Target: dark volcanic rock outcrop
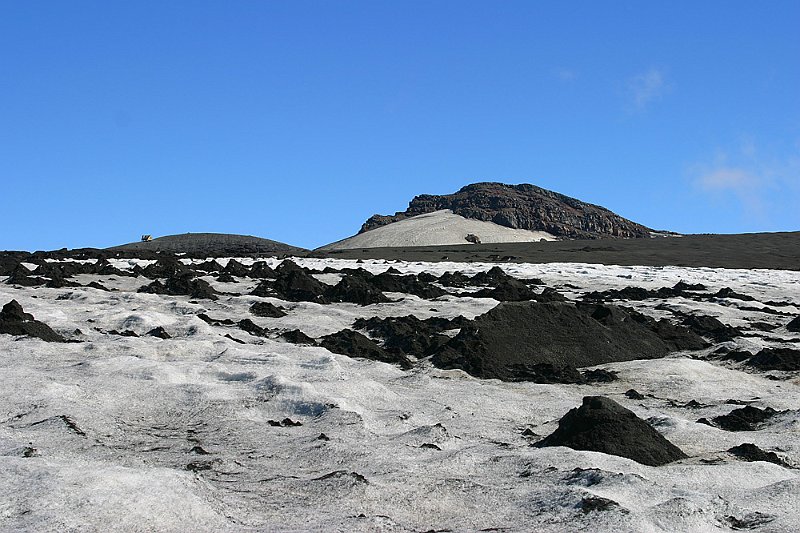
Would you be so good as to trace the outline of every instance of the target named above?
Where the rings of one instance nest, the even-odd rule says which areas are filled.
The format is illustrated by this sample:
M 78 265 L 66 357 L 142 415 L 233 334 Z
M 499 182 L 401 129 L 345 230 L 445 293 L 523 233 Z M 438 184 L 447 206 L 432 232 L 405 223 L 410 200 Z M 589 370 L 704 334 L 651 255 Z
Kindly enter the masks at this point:
M 652 230 L 615 214 L 607 209 L 529 184 L 509 185 L 498 183 L 476 183 L 464 187 L 454 194 L 444 195 L 418 195 L 411 201 L 407 210 L 391 216 L 374 215 L 362 226 L 360 233 L 407 218 L 422 214 L 448 209 L 465 218 L 487 221 L 511 228 L 545 231 L 563 238 L 586 238 L 591 239 L 611 237 L 650 237 Z
M 388 363 L 397 364 L 404 369 L 409 369 L 413 366 L 410 360 L 406 356 L 401 353 L 387 351 L 365 336 L 350 329 L 346 329 L 321 338 L 319 344 L 330 351 L 336 353 L 346 355 L 351 357 L 369 359 Z
M 534 380 L 542 371 L 534 365 L 548 364 L 557 369 L 567 365 L 574 368 L 592 366 L 610 362 L 663 357 L 676 348 L 672 343 L 663 339 L 651 328 L 652 324 L 618 307 L 557 302 L 513 302 L 501 304 L 468 324 L 431 359 L 435 366 L 446 369 L 459 368 L 477 377 L 510 380 Z M 577 372 L 564 373 L 562 368 L 561 374 L 581 377 Z
M 275 241 L 251 236 L 229 234 L 207 233 L 187 233 L 156 238 L 148 242 L 136 242 L 115 247 L 108 249 L 112 251 L 131 252 L 135 253 L 150 252 L 184 253 L 191 257 L 239 257 L 253 255 L 278 255 L 285 254 L 302 255 L 306 250 Z
M 747 365 L 763 370 L 794 371 L 800 370 L 800 350 L 789 348 L 764 348 L 746 362 Z
M 657 431 L 629 410 L 608 398 L 597 396 L 584 397 L 582 405 L 578 408 L 573 408 L 560 420 L 558 429 L 546 438 L 536 443 L 536 447 L 557 446 L 565 446 L 573 449 L 599 452 L 628 458 L 645 465 L 658 466 L 688 457 L 680 449 L 670 442 Z
M 54 332 L 50 327 L 43 323 L 35 320 L 31 314 L 25 313 L 22 307 L 16 300 L 13 300 L 5 304 L 0 312 L 0 333 L 14 335 L 26 335 L 40 339 L 49 342 L 65 342 L 65 339 L 60 335 Z

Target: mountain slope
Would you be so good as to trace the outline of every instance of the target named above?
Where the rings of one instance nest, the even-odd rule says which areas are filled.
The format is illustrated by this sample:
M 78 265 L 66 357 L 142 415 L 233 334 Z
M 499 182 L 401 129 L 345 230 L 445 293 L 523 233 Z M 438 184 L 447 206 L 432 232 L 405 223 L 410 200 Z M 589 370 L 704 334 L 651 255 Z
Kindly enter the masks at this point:
M 411 201 L 407 210 L 390 215 L 374 215 L 364 223 L 359 234 L 405 219 L 434 211 L 447 210 L 466 218 L 489 222 L 510 228 L 546 232 L 560 238 L 594 239 L 615 237 L 628 238 L 643 238 L 653 236 L 654 230 L 619 216 L 603 207 L 588 203 L 529 184 L 511 185 L 489 182 L 467 185 L 455 193 L 447 195 L 418 195 Z
M 207 257 L 228 255 L 241 256 L 253 254 L 303 254 L 306 250 L 276 241 L 257 237 L 231 234 L 209 233 L 188 233 L 183 234 L 160 237 L 148 242 L 136 242 L 110 248 L 110 250 L 131 251 L 160 251 L 174 253 L 184 253 L 191 256 L 198 256 Z

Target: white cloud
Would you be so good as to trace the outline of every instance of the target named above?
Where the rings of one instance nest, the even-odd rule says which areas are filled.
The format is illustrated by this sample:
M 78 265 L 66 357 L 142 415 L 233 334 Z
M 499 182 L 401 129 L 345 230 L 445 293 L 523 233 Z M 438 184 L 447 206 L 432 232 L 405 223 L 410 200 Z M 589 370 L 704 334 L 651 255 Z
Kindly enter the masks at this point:
M 566 82 L 570 82 L 575 80 L 578 78 L 578 74 L 575 70 L 568 68 L 563 67 L 556 70 L 555 74 L 557 78 L 561 81 Z
M 740 193 L 745 193 L 757 188 L 759 184 L 764 183 L 765 179 L 745 169 L 733 167 L 720 167 L 710 169 L 700 175 L 697 179 L 697 184 L 704 189 L 708 191 L 724 191 L 728 190 Z
M 638 110 L 644 110 L 650 103 L 659 99 L 662 97 L 667 88 L 667 82 L 666 77 L 662 70 L 655 68 L 651 68 L 646 71 L 639 74 L 629 79 L 628 84 L 628 91 L 634 107 Z

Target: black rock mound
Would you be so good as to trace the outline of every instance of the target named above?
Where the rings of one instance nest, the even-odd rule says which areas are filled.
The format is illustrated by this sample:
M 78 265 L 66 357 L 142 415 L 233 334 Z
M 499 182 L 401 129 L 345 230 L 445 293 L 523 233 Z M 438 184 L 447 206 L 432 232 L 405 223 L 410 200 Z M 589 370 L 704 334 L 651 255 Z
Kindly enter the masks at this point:
M 268 302 L 255 302 L 249 309 L 252 314 L 259 317 L 270 318 L 278 318 L 287 316 L 287 313 L 280 308 Z
M 26 335 L 32 337 L 38 338 L 47 342 L 67 342 L 62 336 L 54 332 L 50 327 L 43 323 L 35 320 L 31 314 L 25 313 L 22 307 L 16 300 L 13 300 L 5 304 L 0 312 L 0 333 L 18 336 Z
M 379 361 L 393 364 L 397 364 L 402 368 L 407 370 L 413 367 L 412 363 L 404 354 L 397 352 L 390 352 L 377 345 L 374 341 L 359 333 L 349 329 L 345 329 L 336 333 L 322 337 L 319 344 L 330 351 L 336 353 L 345 355 L 356 358 L 361 358 Z
M 546 364 L 562 369 L 566 365 L 576 368 L 592 366 L 613 362 L 663 357 L 676 348 L 671 341 L 663 339 L 651 328 L 652 324 L 636 314 L 617 307 L 559 302 L 504 302 L 467 325 L 432 358 L 433 365 L 445 369 L 459 368 L 477 377 L 516 381 L 521 379 L 536 381 L 535 376 L 542 373 L 534 365 Z M 560 372 L 570 379 L 577 372 Z
M 573 449 L 599 452 L 628 458 L 645 465 L 658 466 L 688 457 L 682 451 L 632 412 L 609 398 L 598 396 L 584 397 L 581 407 L 572 409 L 560 420 L 558 429 L 549 436 L 534 445 L 538 447 L 555 446 L 565 446 Z

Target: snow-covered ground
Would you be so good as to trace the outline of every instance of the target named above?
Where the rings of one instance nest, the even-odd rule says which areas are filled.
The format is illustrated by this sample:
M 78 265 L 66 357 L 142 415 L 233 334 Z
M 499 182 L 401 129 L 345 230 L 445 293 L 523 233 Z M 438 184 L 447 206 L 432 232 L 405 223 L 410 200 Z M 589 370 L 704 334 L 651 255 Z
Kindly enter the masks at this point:
M 475 379 L 460 371 L 442 371 L 424 363 L 410 372 L 388 364 L 348 358 L 318 347 L 302 346 L 250 336 L 238 329 L 212 326 L 196 317 L 202 311 L 215 318 L 249 319 L 266 328 L 299 328 L 314 338 L 350 326 L 357 317 L 415 315 L 473 318 L 498 304 L 490 299 L 445 297 L 432 301 L 400 295 L 401 301 L 371 305 L 295 303 L 251 296 L 224 296 L 217 301 L 135 293 L 146 278 L 79 276 L 79 282 L 99 281 L 118 293 L 88 288 L 16 288 L 0 282 L 0 305 L 14 299 L 37 318 L 80 343 L 58 344 L 0 334 L 0 529 L 4 531 L 538 531 L 677 532 L 727 531 L 742 523 L 756 531 L 800 531 L 800 471 L 765 462 L 740 462 L 724 451 L 748 441 L 800 465 L 800 379 L 745 371 L 733 363 L 709 362 L 678 353 L 664 359 L 602 365 L 620 373 L 617 382 L 589 385 L 548 385 Z M 508 264 L 502 268 L 520 278 L 538 278 L 570 296 L 605 288 L 673 286 L 678 280 L 734 289 L 760 299 L 795 302 L 782 311 L 800 314 L 800 273 L 786 271 L 627 267 L 580 264 Z M 662 467 L 648 467 L 620 457 L 565 448 L 532 448 L 530 444 L 554 431 L 558 420 L 586 395 L 607 395 L 648 421 L 691 457 Z M 729 398 L 785 411 L 763 430 L 729 433 L 695 421 L 730 412 Z M 377 273 L 391 267 L 407 272 L 482 271 L 493 265 L 297 259 L 303 267 L 362 267 Z M 666 305 L 702 311 L 736 327 L 755 320 L 784 325 L 789 318 L 714 301 L 702 303 L 676 298 Z M 255 301 L 268 301 L 290 309 L 286 318 L 255 318 L 247 310 Z M 736 342 L 746 348 L 784 344 L 785 328 Z M 610 498 L 620 507 L 588 514 L 577 507 L 583 496 Z M 161 325 L 173 338 L 123 337 L 104 332 L 131 330 L 141 335 Z M 257 282 L 221 283 L 206 277 L 219 290 L 246 294 Z M 665 315 L 657 300 L 629 303 L 654 316 Z M 268 423 L 289 418 L 303 426 L 277 427 Z M 623 393 L 633 387 L 647 398 L 631 401 Z M 146 262 L 117 260 L 119 268 Z M 690 399 L 701 403 L 700 409 L 683 407 Z M 242 345 L 224 337 L 227 332 L 247 343 Z
M 547 232 L 508 228 L 494 223 L 465 218 L 448 210 L 442 210 L 420 215 L 386 225 L 322 247 L 320 250 L 329 250 L 386 247 L 454 245 L 467 243 L 466 236 L 470 234 L 477 236 L 482 243 L 537 242 L 541 240 L 556 240 L 555 236 Z

